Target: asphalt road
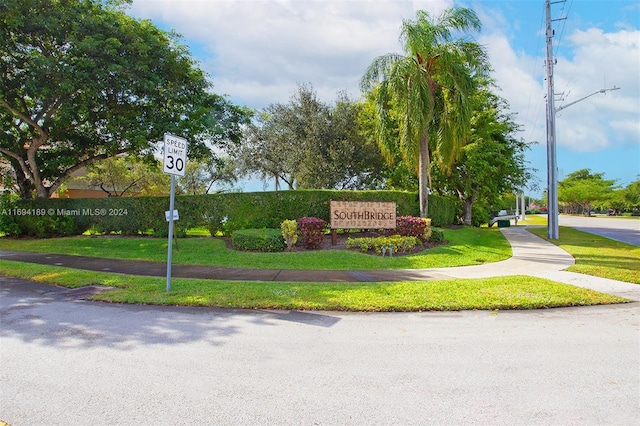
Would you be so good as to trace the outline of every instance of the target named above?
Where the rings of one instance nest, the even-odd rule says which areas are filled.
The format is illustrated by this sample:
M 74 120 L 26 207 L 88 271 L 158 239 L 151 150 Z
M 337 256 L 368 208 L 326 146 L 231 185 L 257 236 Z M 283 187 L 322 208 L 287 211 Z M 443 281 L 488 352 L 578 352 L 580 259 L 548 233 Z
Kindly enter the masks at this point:
M 561 226 L 566 226 L 575 228 L 580 230 L 638 246 L 640 246 L 640 220 L 634 219 L 627 219 L 611 217 L 590 217 L 576 216 L 560 215 L 557 223 Z
M 59 289 L 0 277 L 0 419 L 14 425 L 101 425 L 348 424 L 360 425 L 459 424 L 581 424 L 635 425 L 640 417 L 640 304 L 533 311 L 390 313 L 367 314 L 318 312 L 244 311 L 102 304 L 70 299 Z

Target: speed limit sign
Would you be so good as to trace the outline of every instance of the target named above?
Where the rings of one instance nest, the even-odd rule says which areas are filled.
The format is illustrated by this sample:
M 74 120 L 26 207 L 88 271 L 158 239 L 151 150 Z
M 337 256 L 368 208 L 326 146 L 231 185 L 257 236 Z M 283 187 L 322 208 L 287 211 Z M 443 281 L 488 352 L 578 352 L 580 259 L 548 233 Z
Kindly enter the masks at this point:
M 170 134 L 164 134 L 164 148 L 163 171 L 165 173 L 179 176 L 183 176 L 185 175 L 187 151 L 187 140 Z
M 168 293 L 171 288 L 172 252 L 172 241 L 174 220 L 178 219 L 175 207 L 175 176 L 185 176 L 187 149 L 187 140 L 183 138 L 169 134 L 164 134 L 164 147 L 163 172 L 171 175 L 170 205 L 167 213 L 167 220 L 169 223 L 168 238 L 167 261 L 167 276 L 166 287 Z M 169 212 L 173 212 L 173 214 L 168 214 Z

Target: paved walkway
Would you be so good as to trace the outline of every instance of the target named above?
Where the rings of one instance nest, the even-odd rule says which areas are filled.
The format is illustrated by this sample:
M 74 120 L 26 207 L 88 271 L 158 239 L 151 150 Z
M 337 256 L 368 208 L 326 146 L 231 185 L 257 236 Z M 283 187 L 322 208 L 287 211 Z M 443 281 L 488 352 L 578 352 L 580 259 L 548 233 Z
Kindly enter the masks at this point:
M 640 302 L 640 285 L 562 271 L 575 263 L 572 256 L 555 245 L 540 238 L 520 227 L 501 228 L 501 230 L 512 246 L 513 256 L 503 261 L 474 266 L 426 269 L 388 270 L 298 270 L 230 268 L 183 265 L 172 265 L 172 277 L 254 281 L 340 282 L 374 282 L 393 281 L 438 280 L 457 278 L 482 278 L 519 275 L 536 276 L 616 295 Z M 110 259 L 100 259 L 89 257 L 41 253 L 5 251 L 0 250 L 0 258 L 8 260 L 69 267 L 79 269 L 149 276 L 166 276 L 166 263 L 151 262 Z

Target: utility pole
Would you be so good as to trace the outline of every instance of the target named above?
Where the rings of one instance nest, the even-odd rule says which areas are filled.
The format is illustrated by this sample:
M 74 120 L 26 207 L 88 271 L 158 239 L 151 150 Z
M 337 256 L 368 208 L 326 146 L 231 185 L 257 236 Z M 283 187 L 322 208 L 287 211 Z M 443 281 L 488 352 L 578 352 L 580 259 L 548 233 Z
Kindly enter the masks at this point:
M 545 0 L 546 30 L 546 53 L 547 99 L 547 172 L 548 204 L 547 208 L 548 220 L 548 239 L 559 239 L 558 222 L 558 216 L 559 212 L 557 190 L 557 167 L 555 129 L 555 117 L 553 71 L 554 71 L 553 47 L 552 43 L 553 39 L 554 31 L 552 27 L 551 10 L 551 0 Z
M 552 2 L 549 0 L 545 0 L 546 32 L 546 41 L 547 101 L 547 162 L 548 222 L 548 239 L 559 239 L 559 234 L 558 219 L 559 215 L 558 196 L 558 190 L 556 144 L 555 113 L 562 110 L 594 95 L 600 93 L 604 94 L 608 91 L 617 90 L 620 88 L 615 86 L 610 89 L 601 89 L 582 98 L 556 109 L 554 103 L 554 98 L 553 69 L 554 65 L 552 41 L 554 34 L 552 27 L 551 10 L 551 4 L 561 3 L 567 0 L 563 0 Z M 559 20 L 566 18 L 556 19 Z

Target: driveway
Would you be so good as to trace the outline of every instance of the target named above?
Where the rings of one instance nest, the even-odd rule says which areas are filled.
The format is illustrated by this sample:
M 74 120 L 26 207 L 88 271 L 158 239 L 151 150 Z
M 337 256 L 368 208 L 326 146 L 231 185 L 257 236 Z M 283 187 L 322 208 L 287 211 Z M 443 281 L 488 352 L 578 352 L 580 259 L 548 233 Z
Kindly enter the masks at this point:
M 627 219 L 611 217 L 588 217 L 560 215 L 558 222 L 560 226 L 566 226 L 575 228 L 579 230 L 591 233 L 638 246 L 640 246 L 640 220 L 634 219 Z
M 0 419 L 14 425 L 126 425 L 351 424 L 528 424 L 635 424 L 640 416 L 640 317 L 637 303 L 607 306 L 535 311 L 484 311 L 362 314 L 358 313 L 251 311 L 101 304 L 68 298 L 62 289 L 0 277 L 0 363 Z

